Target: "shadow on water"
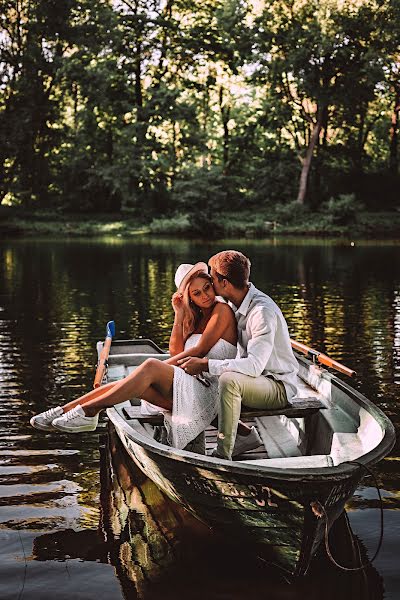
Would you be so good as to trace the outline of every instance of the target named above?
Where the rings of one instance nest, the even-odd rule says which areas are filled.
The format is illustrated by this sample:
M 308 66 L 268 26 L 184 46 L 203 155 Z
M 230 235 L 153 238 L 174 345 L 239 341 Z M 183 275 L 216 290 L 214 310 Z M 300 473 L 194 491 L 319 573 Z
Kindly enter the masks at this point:
M 113 429 L 108 437 L 104 436 L 101 452 L 101 517 L 98 529 L 78 531 L 68 529 L 37 536 L 33 543 L 32 559 L 41 561 L 74 559 L 78 558 L 87 561 L 109 562 L 113 565 L 125 599 L 141 598 L 146 599 L 206 598 L 215 599 L 225 598 L 234 599 L 268 597 L 280 600 L 320 599 L 322 589 L 325 599 L 358 600 L 377 600 L 383 598 L 383 583 L 379 574 L 371 565 L 364 571 L 348 574 L 333 567 L 323 553 L 316 558 L 307 577 L 288 584 L 279 571 L 267 566 L 244 547 L 225 537 L 220 537 L 162 494 L 154 484 L 138 469 L 126 453 Z M 342 519 L 331 536 L 331 549 L 346 566 L 357 566 L 367 558 L 365 548 L 347 526 L 347 521 Z

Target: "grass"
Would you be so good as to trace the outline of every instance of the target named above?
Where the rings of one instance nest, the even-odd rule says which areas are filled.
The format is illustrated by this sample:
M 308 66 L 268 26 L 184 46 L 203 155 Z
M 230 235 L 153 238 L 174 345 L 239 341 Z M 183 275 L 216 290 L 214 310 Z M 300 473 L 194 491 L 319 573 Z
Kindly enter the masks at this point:
M 137 218 L 116 214 L 102 214 L 94 215 L 57 213 L 39 210 L 32 212 L 16 209 L 11 209 L 0 207 L 0 233 L 6 235 L 18 235 L 31 236 L 50 235 L 75 237 L 112 235 L 123 236 L 131 236 L 149 233 L 149 228 Z
M 361 212 L 349 223 L 339 223 L 328 214 L 323 212 L 309 212 L 301 209 L 281 211 L 273 209 L 245 210 L 218 214 L 211 220 L 202 218 L 200 231 L 204 230 L 206 238 L 211 236 L 213 229 L 218 232 L 218 237 L 232 238 L 249 237 L 257 238 L 278 235 L 350 236 L 355 237 L 400 237 L 400 212 Z M 186 214 L 180 214 L 172 217 L 155 219 L 149 224 L 130 214 L 101 214 L 95 215 L 58 213 L 40 210 L 30 212 L 19 209 L 0 207 L 0 236 L 36 236 L 47 235 L 76 237 L 108 235 L 122 237 L 151 234 L 159 236 L 178 235 L 193 238 L 193 222 L 197 218 Z

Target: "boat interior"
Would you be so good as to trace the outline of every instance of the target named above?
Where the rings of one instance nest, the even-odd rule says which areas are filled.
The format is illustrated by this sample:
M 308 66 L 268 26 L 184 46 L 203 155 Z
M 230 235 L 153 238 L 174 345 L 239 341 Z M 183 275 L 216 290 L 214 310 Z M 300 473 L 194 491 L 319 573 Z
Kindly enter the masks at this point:
M 241 420 L 250 426 L 255 425 L 262 441 L 260 447 L 237 456 L 234 460 L 263 467 L 307 469 L 337 466 L 347 461 L 355 460 L 373 450 L 381 441 L 385 431 L 372 412 L 351 392 L 351 388 L 344 388 L 324 369 L 298 356 L 299 365 L 298 386 L 299 392 L 286 409 L 266 411 L 243 410 Z M 107 381 L 115 381 L 127 376 L 134 369 L 148 358 L 167 359 L 170 355 L 162 353 L 150 340 L 136 340 L 132 342 L 113 342 L 108 362 Z M 139 398 L 115 407 L 118 413 L 137 431 L 151 438 L 160 440 L 160 430 L 163 424 L 162 414 L 143 415 Z M 185 450 L 210 455 L 217 443 L 217 423 L 215 422 L 205 430 L 205 447 L 200 448 L 195 444 Z

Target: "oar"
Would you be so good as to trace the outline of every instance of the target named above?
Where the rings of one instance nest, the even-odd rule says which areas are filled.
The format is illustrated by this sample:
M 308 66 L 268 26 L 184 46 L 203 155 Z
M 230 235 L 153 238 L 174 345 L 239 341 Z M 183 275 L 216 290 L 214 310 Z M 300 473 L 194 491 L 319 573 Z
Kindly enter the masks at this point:
M 111 346 L 112 339 L 115 335 L 115 321 L 108 321 L 106 328 L 106 336 L 102 350 L 99 358 L 96 372 L 93 385 L 94 388 L 97 388 L 101 385 L 107 365 L 108 358 Z
M 306 355 L 311 359 L 320 363 L 326 366 L 336 370 L 350 377 L 355 376 L 356 372 L 342 364 L 330 358 L 326 355 L 316 350 L 301 343 L 291 339 L 291 344 L 294 349 Z

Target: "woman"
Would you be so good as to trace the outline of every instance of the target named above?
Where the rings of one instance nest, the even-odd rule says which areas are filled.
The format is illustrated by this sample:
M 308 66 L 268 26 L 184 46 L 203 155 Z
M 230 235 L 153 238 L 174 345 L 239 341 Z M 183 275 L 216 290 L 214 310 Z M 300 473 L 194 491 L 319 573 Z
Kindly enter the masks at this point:
M 236 357 L 237 328 L 233 311 L 226 303 L 217 301 L 206 263 L 198 263 L 194 265 L 180 265 L 175 276 L 175 282 L 178 289 L 171 299 L 175 315 L 169 346 L 171 358 L 165 361 L 148 359 L 123 380 L 105 385 L 63 406 L 51 409 L 30 419 L 32 426 L 47 431 L 56 428 L 62 431 L 77 432 L 94 430 L 98 422 L 98 415 L 101 410 L 137 396 L 165 410 L 165 421 L 171 445 L 178 448 L 183 448 L 208 426 L 217 414 L 218 398 L 218 378 L 207 374 L 201 379 L 191 376 L 178 366 L 180 360 L 188 356 L 207 357 L 219 359 Z

